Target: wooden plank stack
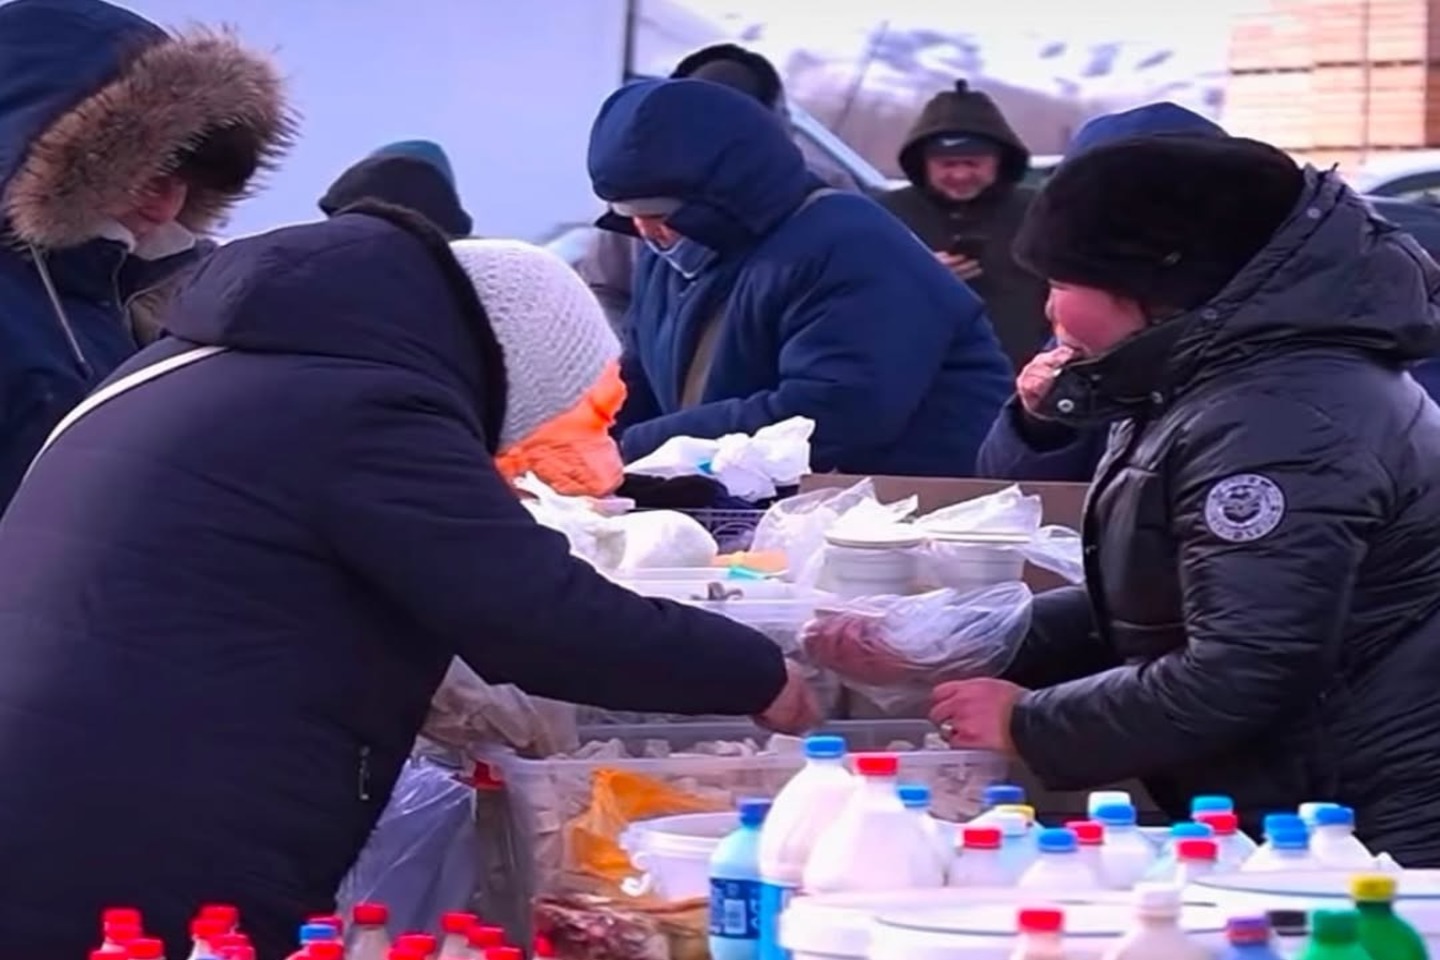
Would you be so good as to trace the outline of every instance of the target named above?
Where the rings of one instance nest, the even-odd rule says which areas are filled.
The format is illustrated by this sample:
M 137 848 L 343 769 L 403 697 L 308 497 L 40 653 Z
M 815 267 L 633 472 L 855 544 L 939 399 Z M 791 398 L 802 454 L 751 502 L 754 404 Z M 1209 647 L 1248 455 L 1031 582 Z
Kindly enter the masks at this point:
M 1228 84 L 1222 122 L 1235 134 L 1261 138 L 1313 162 L 1353 167 L 1380 152 L 1440 147 L 1440 0 L 1267 0 L 1264 10 L 1237 18 L 1231 33 Z

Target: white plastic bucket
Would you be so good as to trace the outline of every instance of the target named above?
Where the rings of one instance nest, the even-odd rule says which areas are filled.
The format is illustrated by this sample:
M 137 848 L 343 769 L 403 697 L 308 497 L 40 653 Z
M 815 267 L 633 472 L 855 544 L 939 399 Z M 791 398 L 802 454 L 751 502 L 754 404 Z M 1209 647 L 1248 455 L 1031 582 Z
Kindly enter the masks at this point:
M 1342 870 L 1289 871 L 1217 874 L 1199 878 L 1186 890 L 1187 899 L 1212 902 L 1223 910 L 1252 913 L 1275 910 L 1345 909 L 1351 904 L 1350 885 L 1356 871 Z M 1395 911 L 1413 925 L 1425 940 L 1431 955 L 1440 955 L 1440 870 L 1397 870 L 1386 874 L 1394 877 L 1397 884 Z
M 1014 954 L 1017 914 L 1021 906 L 1035 906 L 1034 902 L 1000 904 L 991 902 L 941 910 L 917 911 L 911 910 L 877 916 L 872 928 L 866 960 L 1007 960 Z M 1124 902 L 1064 902 L 1053 904 L 1064 911 L 1064 943 L 1066 960 L 1102 960 L 1106 953 L 1132 926 L 1134 910 L 1127 898 Z M 1191 938 L 1217 955 L 1224 947 L 1226 914 L 1214 906 L 1187 903 L 1181 912 L 1180 925 Z
M 922 574 L 923 585 L 928 588 L 946 588 L 964 592 L 978 590 L 1022 580 L 1025 560 L 1018 547 L 1030 539 L 1020 534 L 991 534 L 977 533 L 936 533 L 926 548 Z
M 881 531 L 868 531 L 863 534 L 828 533 L 821 582 L 823 587 L 846 599 L 880 596 L 902 596 L 916 593 L 918 586 L 920 549 L 925 541 L 922 534 L 899 526 Z
M 623 891 L 632 896 L 653 895 L 669 901 L 679 901 L 709 897 L 709 862 L 721 841 L 738 827 L 738 815 L 733 812 L 706 814 L 691 814 L 656 818 L 631 825 L 621 836 L 620 843 L 640 875 L 624 882 Z
M 793 960 L 864 960 L 872 955 L 872 937 L 878 928 L 877 916 L 896 917 L 912 915 L 951 915 L 979 904 L 991 904 L 1009 918 L 1013 929 L 1016 909 L 1036 903 L 1035 893 L 1010 887 L 946 889 L 816 895 L 796 897 L 781 918 L 779 935 L 782 946 L 791 952 Z M 1087 903 L 1109 904 L 1129 916 L 1130 893 L 1126 892 L 1089 891 L 1080 899 Z

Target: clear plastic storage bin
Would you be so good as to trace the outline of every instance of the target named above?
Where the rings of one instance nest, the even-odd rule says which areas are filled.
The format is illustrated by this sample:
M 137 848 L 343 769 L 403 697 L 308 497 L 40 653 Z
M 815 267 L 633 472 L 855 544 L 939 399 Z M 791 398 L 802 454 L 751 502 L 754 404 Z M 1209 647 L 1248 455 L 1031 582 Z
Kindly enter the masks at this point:
M 481 793 L 477 807 L 481 830 L 482 890 L 475 909 L 488 919 L 504 924 L 520 942 L 529 942 L 530 904 L 536 894 L 583 887 L 583 879 L 570 873 L 574 865 L 567 844 L 567 826 L 590 806 L 593 773 L 604 768 L 648 776 L 713 801 L 717 810 L 730 808 L 737 797 L 774 795 L 804 763 L 798 739 L 780 738 L 787 751 L 757 755 L 686 754 L 697 745 L 751 741 L 763 749 L 771 735 L 744 721 L 629 726 L 605 725 L 581 730 L 581 743 L 619 741 L 629 756 L 625 759 L 526 759 L 498 750 L 486 759 L 490 774 L 504 788 Z M 935 745 L 934 726 L 921 720 L 842 721 L 828 725 L 823 732 L 844 735 L 852 751 L 900 751 L 901 778 L 930 786 L 937 816 L 955 821 L 979 813 L 984 787 L 1005 777 L 1007 765 L 1003 756 L 989 752 L 923 748 L 928 738 Z M 684 755 L 647 756 L 664 751 Z

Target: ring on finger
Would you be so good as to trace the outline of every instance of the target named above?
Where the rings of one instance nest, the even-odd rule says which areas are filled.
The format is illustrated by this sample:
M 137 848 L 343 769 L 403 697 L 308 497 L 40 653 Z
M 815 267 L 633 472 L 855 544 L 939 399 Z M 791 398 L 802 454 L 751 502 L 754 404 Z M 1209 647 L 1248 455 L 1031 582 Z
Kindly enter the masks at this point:
M 949 740 L 953 738 L 956 732 L 954 724 L 949 721 L 943 721 L 938 726 L 938 730 L 943 739 Z

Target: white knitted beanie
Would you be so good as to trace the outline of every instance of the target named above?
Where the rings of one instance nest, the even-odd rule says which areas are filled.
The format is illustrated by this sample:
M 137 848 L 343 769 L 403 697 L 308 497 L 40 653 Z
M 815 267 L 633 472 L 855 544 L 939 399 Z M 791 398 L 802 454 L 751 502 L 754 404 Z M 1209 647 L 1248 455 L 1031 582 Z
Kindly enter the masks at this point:
M 559 257 L 543 248 L 516 240 L 464 239 L 450 243 L 452 251 L 470 279 L 489 318 L 503 352 L 508 382 L 506 409 L 498 450 L 504 451 L 553 418 L 572 409 L 598 381 L 607 364 L 618 358 L 621 348 L 596 298 L 577 274 Z

